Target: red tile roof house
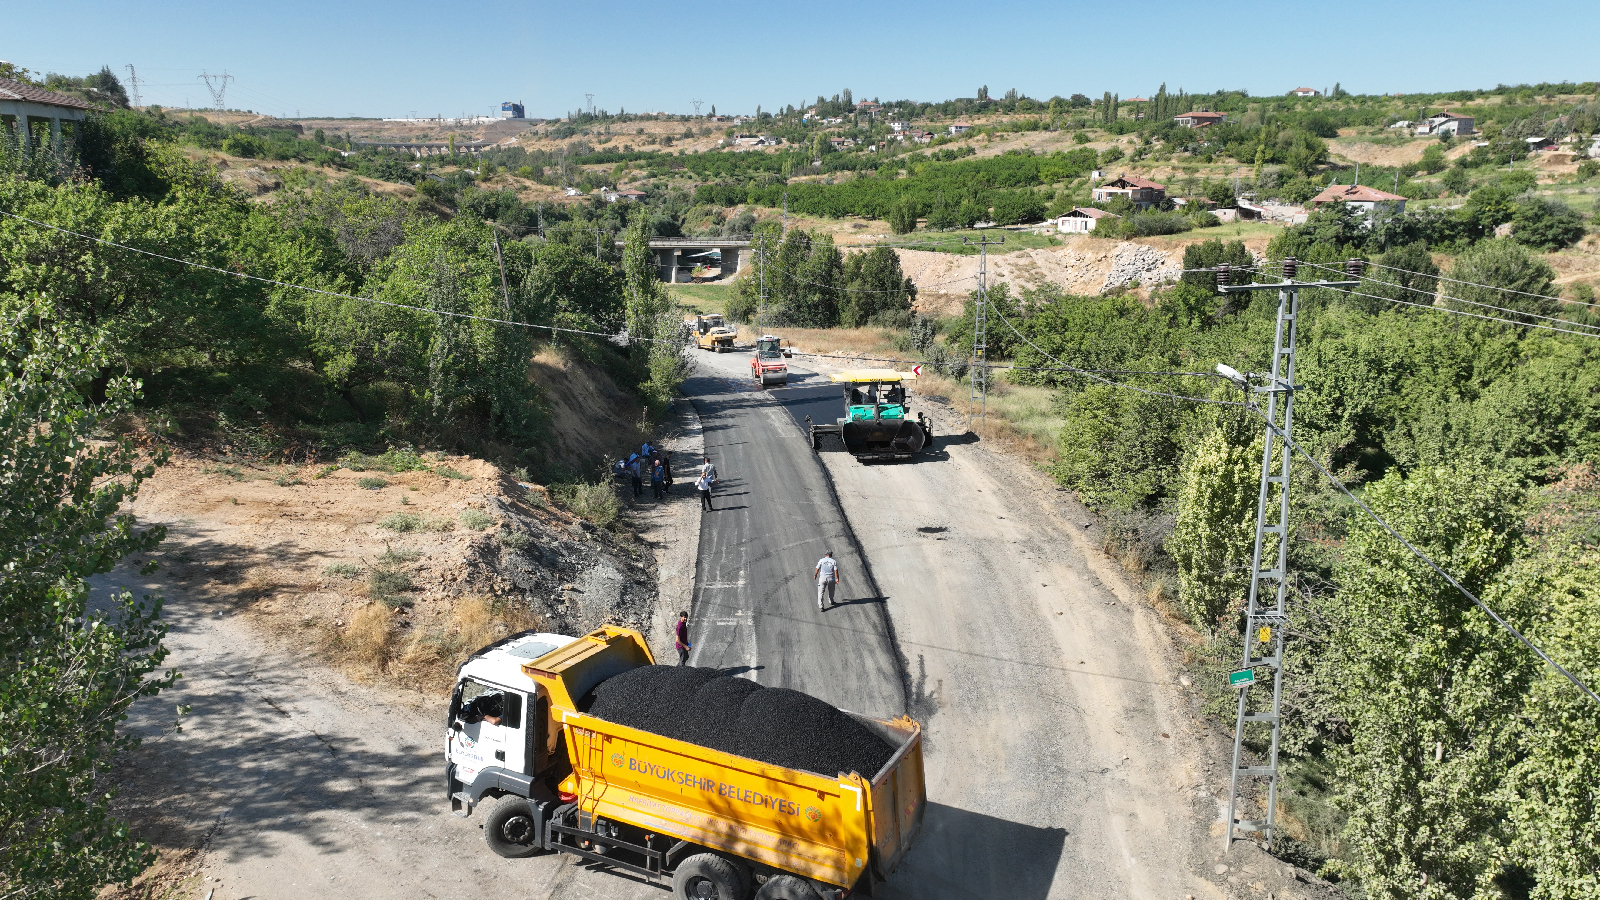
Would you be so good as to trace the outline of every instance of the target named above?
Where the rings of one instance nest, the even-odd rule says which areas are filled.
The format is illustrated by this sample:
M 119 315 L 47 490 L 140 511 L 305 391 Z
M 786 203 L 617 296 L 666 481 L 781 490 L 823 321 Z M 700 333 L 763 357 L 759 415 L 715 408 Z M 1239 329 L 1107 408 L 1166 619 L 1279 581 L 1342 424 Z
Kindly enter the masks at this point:
M 1125 197 L 1141 210 L 1160 203 L 1166 199 L 1165 185 L 1134 176 L 1124 175 L 1095 187 L 1092 192 L 1092 199 L 1097 202 L 1105 202 L 1119 196 Z
M 1190 128 L 1201 128 L 1227 121 L 1227 114 L 1215 112 L 1191 112 L 1173 117 L 1177 124 Z
M 25 133 L 29 139 L 21 146 L 25 154 L 47 142 L 59 152 L 62 145 L 62 122 L 81 122 L 93 105 L 78 99 L 12 80 L 0 79 L 0 125 L 7 137 Z
M 1320 92 L 1316 89 L 1307 87 L 1299 87 L 1290 92 L 1294 96 L 1303 98 L 1320 96 Z
M 1315 208 L 1331 202 L 1341 201 L 1357 209 L 1370 218 L 1376 209 L 1383 207 L 1394 213 L 1403 212 L 1407 198 L 1366 186 L 1333 184 L 1311 199 L 1311 205 Z

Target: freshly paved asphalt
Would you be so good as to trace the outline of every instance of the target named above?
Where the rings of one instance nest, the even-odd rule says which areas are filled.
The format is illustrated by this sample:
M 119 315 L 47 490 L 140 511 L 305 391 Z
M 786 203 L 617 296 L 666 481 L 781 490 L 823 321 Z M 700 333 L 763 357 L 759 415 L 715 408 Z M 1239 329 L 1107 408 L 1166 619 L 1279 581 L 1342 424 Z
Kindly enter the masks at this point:
M 697 637 L 690 663 L 745 672 L 760 683 L 804 691 L 845 709 L 880 717 L 898 717 L 907 711 L 905 678 L 888 615 L 820 463 L 797 424 L 808 414 L 823 422 L 838 417 L 837 389 L 799 372 L 792 386 L 761 389 L 744 375 L 745 354 L 706 355 L 699 373 L 684 387 L 700 415 L 706 448 L 720 479 L 712 497 L 717 509 L 703 515 L 691 623 Z M 818 560 L 831 549 L 842 573 L 834 608 L 818 611 L 812 574 Z

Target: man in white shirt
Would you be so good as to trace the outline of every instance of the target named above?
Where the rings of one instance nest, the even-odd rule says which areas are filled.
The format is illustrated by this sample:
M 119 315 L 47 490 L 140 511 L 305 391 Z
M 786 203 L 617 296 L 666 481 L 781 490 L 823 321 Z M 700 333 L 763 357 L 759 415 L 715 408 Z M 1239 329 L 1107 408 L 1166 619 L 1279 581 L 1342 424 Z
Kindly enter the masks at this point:
M 819 611 L 823 611 L 834 604 L 835 591 L 839 578 L 839 568 L 830 551 L 826 551 L 824 556 L 818 562 L 814 571 L 814 576 L 817 586 L 817 600 Z M 826 596 L 826 606 L 823 604 Z
M 715 467 L 710 461 L 708 456 L 703 456 L 703 464 L 700 468 L 702 474 L 708 476 L 709 480 L 714 484 L 717 480 L 717 475 Z

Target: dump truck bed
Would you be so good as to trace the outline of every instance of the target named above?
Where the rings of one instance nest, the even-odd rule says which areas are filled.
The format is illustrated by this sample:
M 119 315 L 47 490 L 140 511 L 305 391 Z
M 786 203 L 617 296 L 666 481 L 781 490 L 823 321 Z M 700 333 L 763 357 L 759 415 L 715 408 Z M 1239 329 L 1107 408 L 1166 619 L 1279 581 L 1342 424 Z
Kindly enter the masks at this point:
M 889 743 L 896 751 L 884 768 L 871 776 L 842 772 L 831 776 L 780 767 L 657 735 L 566 710 L 560 715 L 574 772 L 562 790 L 577 794 L 579 807 L 586 812 L 737 855 L 841 887 L 869 886 L 888 877 L 919 831 L 925 802 L 920 727 L 910 718 L 888 721 L 850 714 Z

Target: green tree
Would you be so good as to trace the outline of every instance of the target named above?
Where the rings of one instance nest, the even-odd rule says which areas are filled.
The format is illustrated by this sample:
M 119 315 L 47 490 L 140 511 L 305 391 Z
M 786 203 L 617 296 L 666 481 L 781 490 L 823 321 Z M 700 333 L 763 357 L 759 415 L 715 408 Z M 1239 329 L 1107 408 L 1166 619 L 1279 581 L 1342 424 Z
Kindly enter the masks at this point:
M 1502 809 L 1484 800 L 1495 795 L 1515 758 L 1518 698 L 1533 676 L 1536 659 L 1463 596 L 1374 523 L 1359 518 L 1353 523 L 1338 574 L 1339 591 L 1318 607 L 1333 625 L 1322 668 L 1330 701 L 1349 729 L 1350 741 L 1335 748 L 1336 802 L 1348 815 L 1343 837 L 1350 857 L 1338 867 L 1357 878 L 1373 900 L 1453 900 L 1475 896 L 1500 869 Z M 1493 470 L 1424 468 L 1405 478 L 1395 471 L 1365 491 L 1368 504 L 1470 590 L 1479 594 L 1512 560 L 1518 548 L 1523 494 L 1513 478 Z M 1499 611 L 1514 621 L 1526 621 L 1526 608 L 1502 607 Z
M 1456 280 L 1442 292 L 1448 300 L 1466 301 L 1547 316 L 1558 312 L 1559 301 L 1553 299 L 1555 272 L 1547 262 L 1533 256 L 1519 244 L 1509 239 L 1490 239 L 1481 241 L 1459 256 L 1450 270 L 1450 277 Z M 1484 315 L 1501 316 L 1505 314 L 1467 303 L 1453 302 L 1452 307 Z M 1533 321 L 1512 315 L 1521 321 Z
M 1518 204 L 1512 216 L 1513 227 L 1512 238 L 1519 243 L 1548 252 L 1562 249 L 1578 242 L 1585 234 L 1584 217 L 1561 201 L 1538 198 L 1531 198 Z
M 900 200 L 891 207 L 888 218 L 891 229 L 895 234 L 906 234 L 914 231 L 917 224 L 919 211 L 915 201 L 908 197 Z
M 1557 672 L 1545 666 L 1534 681 L 1521 714 L 1523 722 L 1518 750 L 1520 760 L 1510 774 L 1503 801 L 1515 834 L 1509 853 L 1533 876 L 1532 900 L 1590 900 L 1600 895 L 1600 810 L 1595 787 L 1600 784 L 1600 709 Z M 1600 552 L 1565 539 L 1552 548 L 1518 562 L 1491 600 L 1497 604 L 1549 610 L 1545 621 L 1535 628 L 1531 637 L 1564 666 L 1591 686 L 1600 683 Z
M 111 571 L 125 556 L 154 549 L 164 535 L 159 526 L 142 530 L 120 507 L 154 471 L 129 437 L 105 438 L 106 425 L 127 411 L 137 385 L 120 377 L 107 385 L 105 403 L 92 402 L 83 390 L 108 362 L 95 340 L 50 318 L 50 303 L 36 300 L 30 309 L 8 313 L 0 335 L 0 509 L 0 559 L 0 723 L 7 737 L 0 758 L 0 892 L 7 896 L 89 900 L 107 883 L 127 882 L 153 862 L 154 854 L 112 816 L 109 775 L 115 754 L 135 747 L 138 738 L 116 730 L 132 703 L 172 684 L 175 674 L 155 675 L 166 654 L 159 599 L 118 592 L 97 610 L 90 609 L 88 578 Z
M 636 216 L 626 231 L 623 255 L 623 272 L 628 332 L 633 344 L 631 352 L 643 361 L 646 371 L 639 391 L 653 410 L 662 413 L 692 369 L 692 361 L 681 337 L 670 294 L 659 278 L 653 256 L 648 248 L 649 232 L 643 216 Z
M 800 269 L 792 278 L 794 298 L 787 312 L 788 322 L 805 327 L 831 327 L 839 324 L 840 304 L 839 296 L 843 271 L 843 260 L 829 233 L 811 238 L 809 253 Z
M 841 326 L 854 328 L 871 324 L 899 326 L 908 321 L 915 290 L 914 283 L 902 273 L 898 255 L 891 248 L 880 246 L 865 252 L 854 253 L 845 258 L 842 273 L 843 286 L 839 303 Z
M 1259 480 L 1260 448 L 1233 447 L 1219 430 L 1207 436 L 1192 450 L 1183 470 L 1183 487 L 1179 495 L 1174 530 L 1166 546 L 1178 568 L 1182 606 L 1195 626 L 1211 634 L 1238 612 L 1248 593 Z

